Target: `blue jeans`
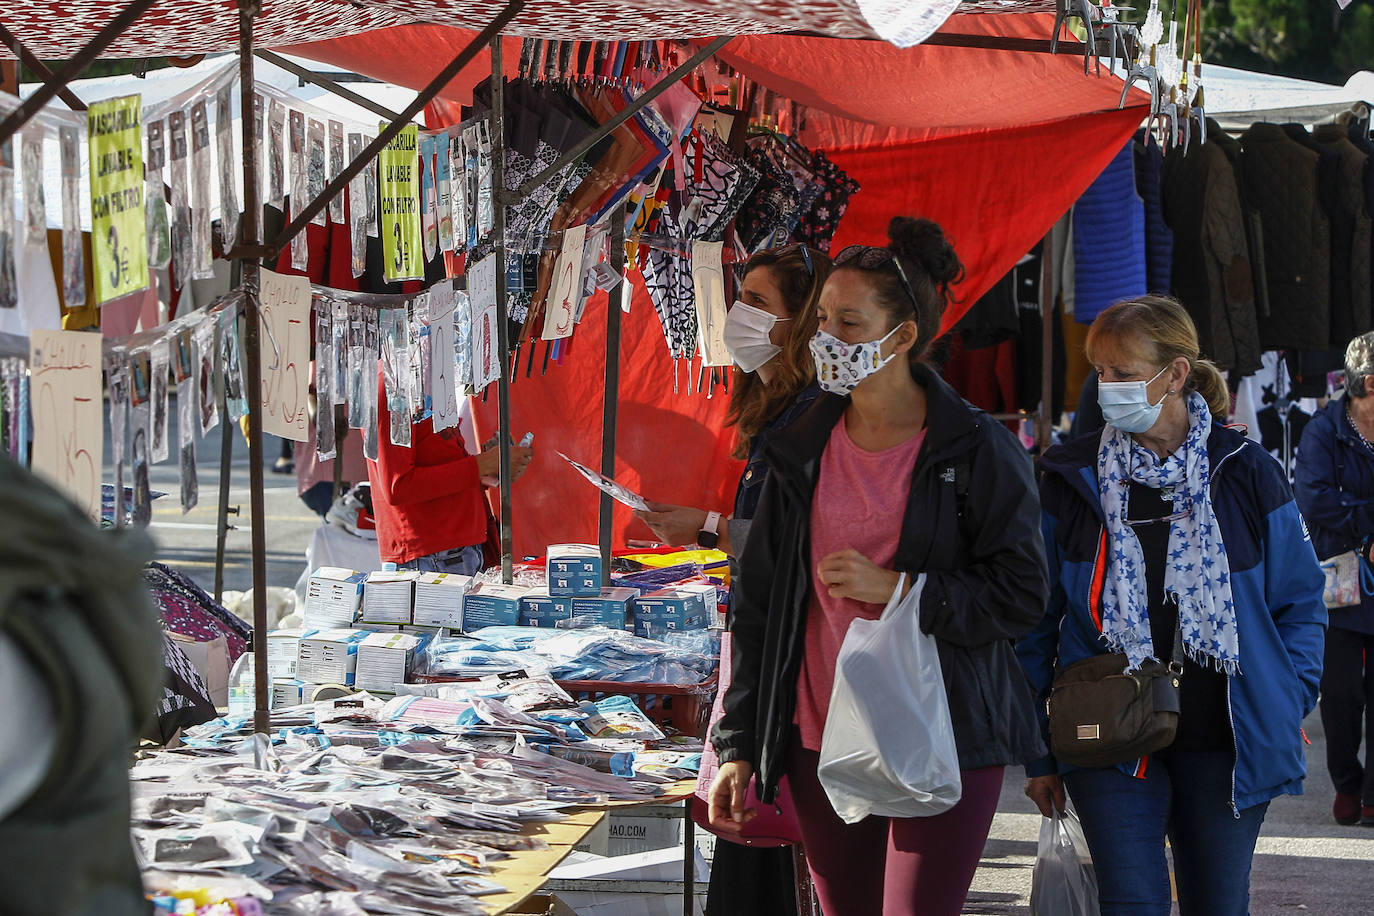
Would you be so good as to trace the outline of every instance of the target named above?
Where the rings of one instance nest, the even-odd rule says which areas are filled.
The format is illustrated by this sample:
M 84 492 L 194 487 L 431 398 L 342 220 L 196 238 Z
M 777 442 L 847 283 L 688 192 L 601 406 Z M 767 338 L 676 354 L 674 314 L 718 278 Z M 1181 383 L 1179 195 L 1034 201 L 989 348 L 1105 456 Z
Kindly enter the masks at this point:
M 398 568 L 426 572 L 449 573 L 465 575 L 474 575 L 482 569 L 483 553 L 481 545 L 475 545 L 446 550 L 398 564 Z
M 1115 768 L 1080 769 L 1063 774 L 1064 783 L 1080 819 L 1096 870 L 1102 916 L 1169 916 L 1171 909 L 1170 881 L 1165 856 L 1165 837 L 1170 841 L 1181 916 L 1249 916 L 1249 879 L 1256 841 L 1268 807 L 1268 802 L 1242 810 L 1236 819 L 1231 808 L 1232 752 L 1168 752 L 1150 757 L 1145 778 L 1129 777 Z

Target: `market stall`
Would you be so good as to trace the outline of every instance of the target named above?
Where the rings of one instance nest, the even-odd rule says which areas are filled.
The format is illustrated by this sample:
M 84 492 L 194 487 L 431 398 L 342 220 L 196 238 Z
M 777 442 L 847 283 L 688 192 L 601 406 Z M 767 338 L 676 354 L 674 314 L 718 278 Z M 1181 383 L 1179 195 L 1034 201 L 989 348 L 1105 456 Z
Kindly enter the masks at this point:
M 717 427 L 730 359 L 711 330 L 725 310 L 725 265 L 799 231 L 797 217 L 768 225 L 746 206 L 770 158 L 765 139 L 749 161 L 726 144 L 722 115 L 746 131 L 756 111 L 807 174 L 777 186 L 847 199 L 866 181 L 893 203 L 969 228 L 972 295 L 1016 249 L 1045 234 L 1057 207 L 1101 169 L 1102 145 L 1141 114 L 1106 104 L 1114 89 L 1064 94 L 1093 81 L 1040 54 L 1047 21 L 968 10 L 931 57 L 896 55 L 874 38 L 918 45 L 952 13 L 954 3 L 888 11 L 870 23 L 852 3 L 725 5 L 689 0 L 642 9 L 521 4 L 445 10 L 481 32 L 450 31 L 419 96 L 372 131 L 322 117 L 255 82 L 255 42 L 298 46 L 400 25 L 416 9 L 396 1 L 384 13 L 325 3 L 256 8 L 191 5 L 164 16 L 138 0 L 104 26 L 89 17 L 97 3 L 67 11 L 61 36 L 23 15 L 8 25 L 24 49 L 71 60 L 26 100 L 6 102 L 0 137 L 43 123 L 63 142 L 64 240 L 76 217 L 65 196 L 79 170 L 69 145 L 89 126 L 95 304 L 108 307 L 145 292 L 149 265 L 171 263 L 173 284 L 214 273 L 217 259 L 241 264 L 241 290 L 104 348 L 118 474 L 131 470 L 135 520 L 147 506 L 146 465 L 171 451 L 165 435 L 169 377 L 177 379 L 184 506 L 195 501 L 194 432 L 246 415 L 250 449 L 255 621 L 253 653 L 230 685 L 230 716 L 185 731 L 188 749 L 155 754 L 136 768 L 136 832 L 157 890 L 331 907 L 417 905 L 435 912 L 488 912 L 531 890 L 569 843 L 516 840 L 531 824 L 572 823 L 568 807 L 672 799 L 695 767 L 715 654 L 706 620 L 719 606 L 718 585 L 698 566 L 639 584 L 613 574 L 613 485 L 599 499 L 599 547 L 574 555 L 578 585 L 557 593 L 552 572 L 517 568 L 514 532 L 530 530 L 518 553 L 543 551 L 558 541 L 533 520 L 550 517 L 585 539 L 591 514 L 556 504 L 515 505 L 510 484 L 510 439 L 540 421 L 600 416 L 600 436 L 568 440 L 570 454 L 614 477 L 620 446 L 636 438 L 661 452 L 666 438 L 655 403 L 622 404 L 622 365 L 652 367 L 628 383 L 688 395 L 703 432 Z M 455 424 L 457 398 L 497 389 L 485 420 L 500 434 L 500 570 L 443 598 L 457 622 L 420 620 L 421 581 L 316 570 L 300 633 L 268 632 L 265 611 L 261 440 L 265 431 L 312 443 L 323 458 L 339 441 L 323 409 L 311 438 L 305 396 L 343 410 L 373 456 L 380 436 L 406 447 L 415 418 Z M 128 98 L 100 102 L 83 118 L 49 109 L 62 87 L 93 56 L 145 53 L 174 27 L 181 52 L 239 48 L 237 73 L 218 74 L 164 112 Z M 1024 110 L 1003 119 L 955 92 L 922 108 L 899 89 L 864 126 L 820 82 L 837 37 L 863 43 L 833 59 L 851 65 L 850 86 L 884 68 L 894 86 L 912 70 L 943 71 L 950 86 L 1002 53 L 1023 55 L 1042 77 Z M 63 359 L 82 340 L 33 332 L 35 458 L 59 430 L 101 426 L 77 412 L 100 404 L 101 362 Z M 689 479 L 724 455 L 718 435 L 690 430 L 676 475 Z M 1000 162 L 1021 169 L 999 177 L 1020 191 L 969 202 L 936 199 L 958 171 L 983 195 Z M 26 215 L 39 212 L 42 145 L 23 134 Z M 94 482 L 67 456 L 42 455 L 71 493 L 89 499 Z M 1030 140 L 1066 163 L 1060 180 L 1031 185 Z M 409 121 L 443 92 L 474 109 L 445 122 L 439 108 L 423 134 Z M 958 219 L 1015 200 L 1020 218 L 983 233 Z M 787 48 L 678 37 L 801 31 Z M 804 227 L 819 251 L 841 237 L 836 209 Z M 739 94 L 707 112 L 710 61 Z M 149 174 L 169 173 L 170 203 L 141 177 L 146 123 Z M 71 244 L 63 246 L 70 307 L 81 265 Z M 16 372 L 8 415 L 24 423 L 24 375 Z M 529 615 L 541 622 L 583 620 L 575 629 L 509 626 Z M 239 869 L 234 887 L 198 885 L 219 869 Z M 622 314 L 630 312 L 629 343 L 646 357 L 623 359 Z M 265 233 L 263 203 L 278 206 L 280 227 Z M 864 238 L 879 218 L 873 210 L 851 230 Z M 63 388 L 40 377 L 49 370 L 72 370 Z M 556 136 L 545 128 L 560 109 L 567 124 Z M 27 441 L 16 426 L 6 441 L 13 453 Z M 210 219 L 216 173 L 222 219 Z M 630 657 L 640 678 L 616 677 Z M 347 287 L 373 271 L 376 288 Z M 379 430 L 378 398 L 394 421 Z M 493 668 L 522 677 L 479 680 Z M 942 51 L 978 51 L 962 64 Z M 87 459 L 102 446 L 81 439 Z

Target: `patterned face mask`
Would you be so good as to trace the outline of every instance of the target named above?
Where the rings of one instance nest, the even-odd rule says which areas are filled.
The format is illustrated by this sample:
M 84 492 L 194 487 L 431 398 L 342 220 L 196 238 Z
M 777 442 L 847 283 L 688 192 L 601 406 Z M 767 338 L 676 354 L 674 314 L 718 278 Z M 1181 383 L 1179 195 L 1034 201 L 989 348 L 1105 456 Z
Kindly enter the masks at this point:
M 882 358 L 881 346 L 901 326 L 900 324 L 878 340 L 856 343 L 847 343 L 824 331 L 818 331 L 810 342 L 809 347 L 815 363 L 818 384 L 825 392 L 846 395 L 853 391 L 862 381 L 878 371 L 894 357 Z

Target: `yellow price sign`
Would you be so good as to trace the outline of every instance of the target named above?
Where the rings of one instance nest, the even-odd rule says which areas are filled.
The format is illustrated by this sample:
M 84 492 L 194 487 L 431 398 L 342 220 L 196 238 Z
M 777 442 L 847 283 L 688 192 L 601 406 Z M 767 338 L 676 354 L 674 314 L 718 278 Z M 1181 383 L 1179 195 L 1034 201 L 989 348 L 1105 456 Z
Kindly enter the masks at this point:
M 148 285 L 141 95 L 131 95 L 90 104 L 88 113 L 92 227 L 93 270 L 96 302 L 100 304 L 146 289 Z
M 420 182 L 418 152 L 418 124 L 408 125 L 384 147 L 379 156 L 380 198 L 384 255 L 384 277 L 388 281 L 424 279 L 420 201 Z

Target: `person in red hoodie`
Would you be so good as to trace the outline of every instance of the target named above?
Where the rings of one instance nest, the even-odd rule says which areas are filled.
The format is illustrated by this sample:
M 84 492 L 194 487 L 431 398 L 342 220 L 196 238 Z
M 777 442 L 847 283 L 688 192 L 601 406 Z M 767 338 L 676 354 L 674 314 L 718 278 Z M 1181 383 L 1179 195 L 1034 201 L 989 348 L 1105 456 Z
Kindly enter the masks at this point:
M 483 480 L 497 480 L 499 472 L 499 450 L 494 446 L 470 455 L 458 427 L 435 432 L 431 417 L 413 425 L 411 447 L 393 445 L 387 432 L 391 427 L 384 386 L 378 398 L 378 456 L 368 464 L 380 557 L 405 569 L 471 575 L 482 569 L 482 546 L 486 539 L 488 512 Z M 512 480 L 520 478 L 534 456 L 532 447 L 511 446 Z

